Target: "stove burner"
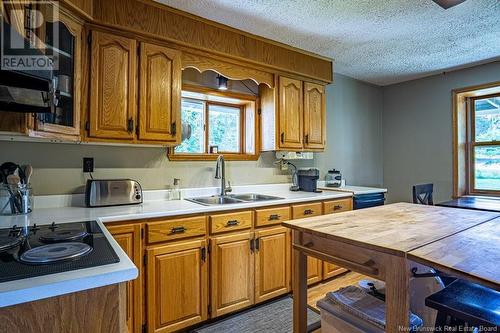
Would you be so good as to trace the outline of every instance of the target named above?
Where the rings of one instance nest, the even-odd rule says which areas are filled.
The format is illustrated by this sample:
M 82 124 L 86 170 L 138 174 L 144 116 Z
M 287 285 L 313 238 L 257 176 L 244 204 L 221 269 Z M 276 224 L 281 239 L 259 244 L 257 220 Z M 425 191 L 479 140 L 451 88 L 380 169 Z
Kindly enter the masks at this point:
M 16 246 L 20 244 L 22 240 L 20 237 L 6 236 L 0 236 L 0 252 L 3 251 L 7 250 Z
M 64 243 L 58 243 L 45 245 L 31 249 L 23 253 L 19 259 L 22 262 L 32 264 L 47 264 L 55 262 L 77 258 L 89 253 L 94 249 L 85 243 L 71 242 L 66 242 Z
M 89 234 L 85 230 L 79 229 L 62 229 L 61 229 L 45 234 L 39 238 L 40 241 L 46 243 L 51 243 L 67 241 L 71 241 L 80 240 Z

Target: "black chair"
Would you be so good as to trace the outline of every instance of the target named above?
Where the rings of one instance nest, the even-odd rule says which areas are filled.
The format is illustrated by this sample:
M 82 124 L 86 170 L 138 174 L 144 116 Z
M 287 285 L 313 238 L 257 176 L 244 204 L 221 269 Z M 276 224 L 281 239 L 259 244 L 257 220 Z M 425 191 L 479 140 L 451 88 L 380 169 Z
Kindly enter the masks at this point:
M 429 205 L 433 205 L 433 185 L 431 182 L 430 184 L 426 184 L 414 185 L 413 188 L 413 203 L 418 204 Z
M 425 305 L 438 311 L 435 327 L 435 332 L 474 332 L 473 328 L 477 328 L 479 332 L 483 331 L 494 332 L 488 328 L 497 329 L 500 325 L 500 292 L 475 284 L 461 280 L 457 280 L 442 290 L 426 298 Z

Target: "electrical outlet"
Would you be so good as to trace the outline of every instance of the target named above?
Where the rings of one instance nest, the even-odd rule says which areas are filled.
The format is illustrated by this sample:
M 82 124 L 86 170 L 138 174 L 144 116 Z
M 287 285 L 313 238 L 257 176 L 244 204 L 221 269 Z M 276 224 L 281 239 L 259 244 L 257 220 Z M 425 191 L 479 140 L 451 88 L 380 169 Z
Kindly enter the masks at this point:
M 94 158 L 90 158 L 84 157 L 83 160 L 83 172 L 86 173 L 90 173 L 94 172 Z

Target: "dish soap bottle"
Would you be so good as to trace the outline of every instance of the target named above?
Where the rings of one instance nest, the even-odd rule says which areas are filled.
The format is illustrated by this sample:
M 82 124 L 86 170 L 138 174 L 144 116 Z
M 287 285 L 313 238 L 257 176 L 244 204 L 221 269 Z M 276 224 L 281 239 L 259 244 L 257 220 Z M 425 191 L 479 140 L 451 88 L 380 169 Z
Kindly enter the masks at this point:
M 180 188 L 180 179 L 176 178 L 174 178 L 173 188 L 172 189 L 170 193 L 170 200 L 181 200 L 182 198 L 182 194 Z

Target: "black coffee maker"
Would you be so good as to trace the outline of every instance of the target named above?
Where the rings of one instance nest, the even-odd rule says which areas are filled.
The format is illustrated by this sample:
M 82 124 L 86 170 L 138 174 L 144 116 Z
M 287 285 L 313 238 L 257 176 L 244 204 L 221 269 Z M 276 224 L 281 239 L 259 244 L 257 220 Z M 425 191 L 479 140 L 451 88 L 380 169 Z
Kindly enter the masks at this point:
M 298 180 L 298 184 L 301 191 L 312 192 L 322 192 L 317 190 L 317 181 L 319 178 L 319 169 L 315 168 L 302 168 L 297 171 Z

